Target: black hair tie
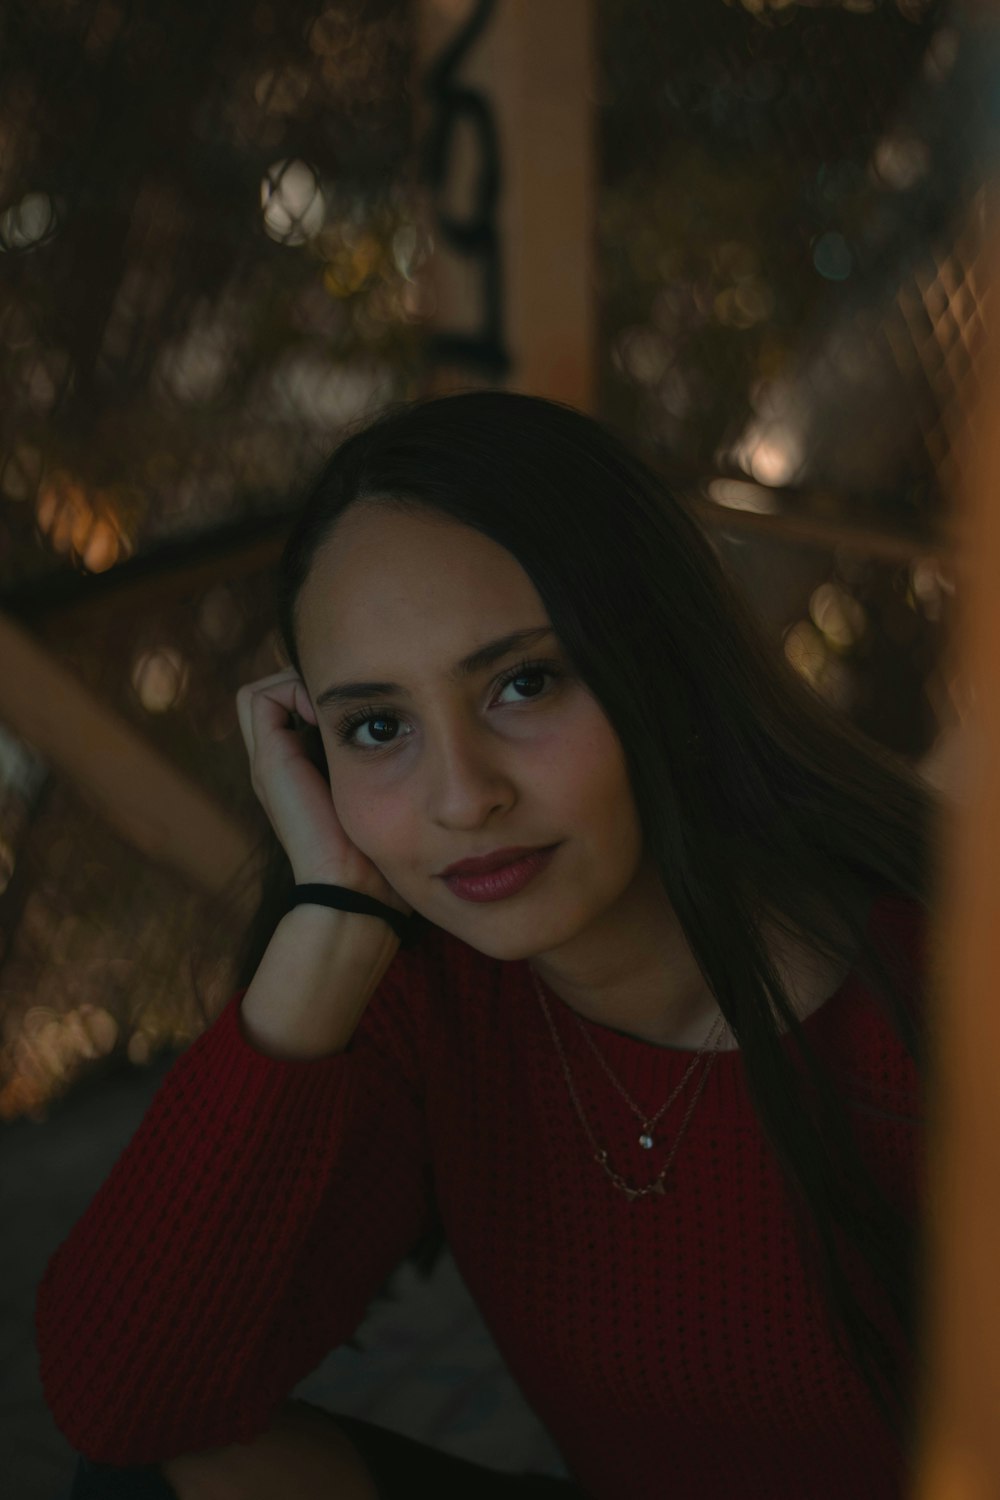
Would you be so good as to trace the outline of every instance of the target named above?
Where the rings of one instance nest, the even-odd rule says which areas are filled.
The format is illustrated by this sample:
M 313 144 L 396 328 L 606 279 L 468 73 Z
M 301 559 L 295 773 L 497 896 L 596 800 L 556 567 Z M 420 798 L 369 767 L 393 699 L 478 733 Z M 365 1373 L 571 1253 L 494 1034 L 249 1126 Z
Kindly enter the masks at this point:
M 387 921 L 396 933 L 403 948 L 412 947 L 419 938 L 424 919 L 415 913 L 408 917 L 401 912 L 367 895 L 339 885 L 316 883 L 298 885 L 294 887 L 288 910 L 300 904 L 317 904 L 356 913 L 378 916 Z

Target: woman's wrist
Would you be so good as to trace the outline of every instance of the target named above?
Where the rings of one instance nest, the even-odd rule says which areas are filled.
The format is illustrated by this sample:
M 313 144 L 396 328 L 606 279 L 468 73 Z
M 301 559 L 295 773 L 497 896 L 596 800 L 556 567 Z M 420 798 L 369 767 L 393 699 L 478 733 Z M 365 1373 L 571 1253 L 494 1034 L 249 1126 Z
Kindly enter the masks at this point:
M 377 918 L 387 923 L 404 946 L 410 946 L 415 939 L 413 916 L 379 898 L 349 887 L 324 883 L 310 883 L 295 885 L 289 905 L 289 909 L 302 905 L 316 905 Z
M 292 907 L 279 921 L 240 1007 L 245 1034 L 251 1045 L 270 1056 L 289 1059 L 317 1058 L 345 1050 L 367 1005 L 398 950 L 400 941 L 387 922 L 376 917 L 311 905 Z

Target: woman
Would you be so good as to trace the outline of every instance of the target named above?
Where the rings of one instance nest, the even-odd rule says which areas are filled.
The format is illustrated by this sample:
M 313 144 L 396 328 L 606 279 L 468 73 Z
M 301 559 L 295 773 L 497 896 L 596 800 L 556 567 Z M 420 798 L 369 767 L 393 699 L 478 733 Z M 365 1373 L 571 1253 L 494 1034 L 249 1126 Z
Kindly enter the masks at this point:
M 341 444 L 310 492 L 283 555 L 277 606 L 289 668 L 240 690 L 238 706 L 255 788 L 277 837 L 285 889 L 252 947 L 246 985 L 173 1067 L 110 1178 L 46 1269 L 37 1304 L 43 1386 L 57 1422 L 83 1457 L 74 1494 L 403 1496 L 424 1479 L 441 1494 L 572 1493 L 621 1500 L 724 1496 L 897 1497 L 908 1489 L 917 1403 L 926 914 L 936 853 L 936 804 L 906 765 L 827 709 L 768 645 L 701 533 L 668 489 L 601 426 L 573 410 L 528 396 L 478 391 L 394 408 Z M 571 1480 L 497 1474 L 287 1398 L 297 1383 L 355 1331 L 375 1290 L 437 1221 L 512 1373 L 564 1455 Z M 453 872 L 484 857 L 500 874 Z

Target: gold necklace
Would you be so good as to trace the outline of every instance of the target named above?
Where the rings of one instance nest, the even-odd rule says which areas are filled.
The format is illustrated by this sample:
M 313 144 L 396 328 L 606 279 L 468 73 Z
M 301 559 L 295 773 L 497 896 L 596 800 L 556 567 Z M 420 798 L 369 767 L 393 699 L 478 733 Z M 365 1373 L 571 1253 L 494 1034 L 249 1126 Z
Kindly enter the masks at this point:
M 673 1161 L 694 1109 L 704 1089 L 719 1049 L 714 1048 L 708 1056 L 702 1076 L 686 1112 L 665 1165 L 655 1181 L 642 1188 L 632 1187 L 608 1165 L 607 1151 L 598 1145 L 586 1119 L 574 1086 L 563 1049 L 537 975 L 531 970 L 534 985 L 559 1055 L 563 1071 L 576 1111 L 593 1149 L 595 1158 L 613 1182 L 630 1200 L 653 1193 L 665 1196 L 664 1179 Z M 725 1018 L 721 1013 L 714 1023 L 709 1035 L 666 1102 L 652 1119 L 647 1119 L 615 1076 L 577 1015 L 573 1012 L 577 1025 L 613 1083 L 642 1123 L 643 1130 L 638 1139 L 641 1147 L 649 1151 L 656 1143 L 651 1133 L 652 1128 L 685 1086 L 698 1063 L 707 1054 L 717 1035 L 725 1026 Z

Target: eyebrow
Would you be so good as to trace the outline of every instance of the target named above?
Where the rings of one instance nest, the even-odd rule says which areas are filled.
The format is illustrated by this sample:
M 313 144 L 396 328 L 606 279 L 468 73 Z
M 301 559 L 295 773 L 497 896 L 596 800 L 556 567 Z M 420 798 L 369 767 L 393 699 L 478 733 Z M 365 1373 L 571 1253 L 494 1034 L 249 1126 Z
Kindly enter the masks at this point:
M 551 626 L 541 626 L 513 632 L 480 647 L 454 665 L 449 674 L 449 680 L 459 681 L 477 674 L 516 649 L 532 644 L 548 636 L 555 636 Z M 313 705 L 317 708 L 333 703 L 341 703 L 382 696 L 408 696 L 406 689 L 397 683 L 378 681 L 361 681 L 332 685 L 319 694 Z

